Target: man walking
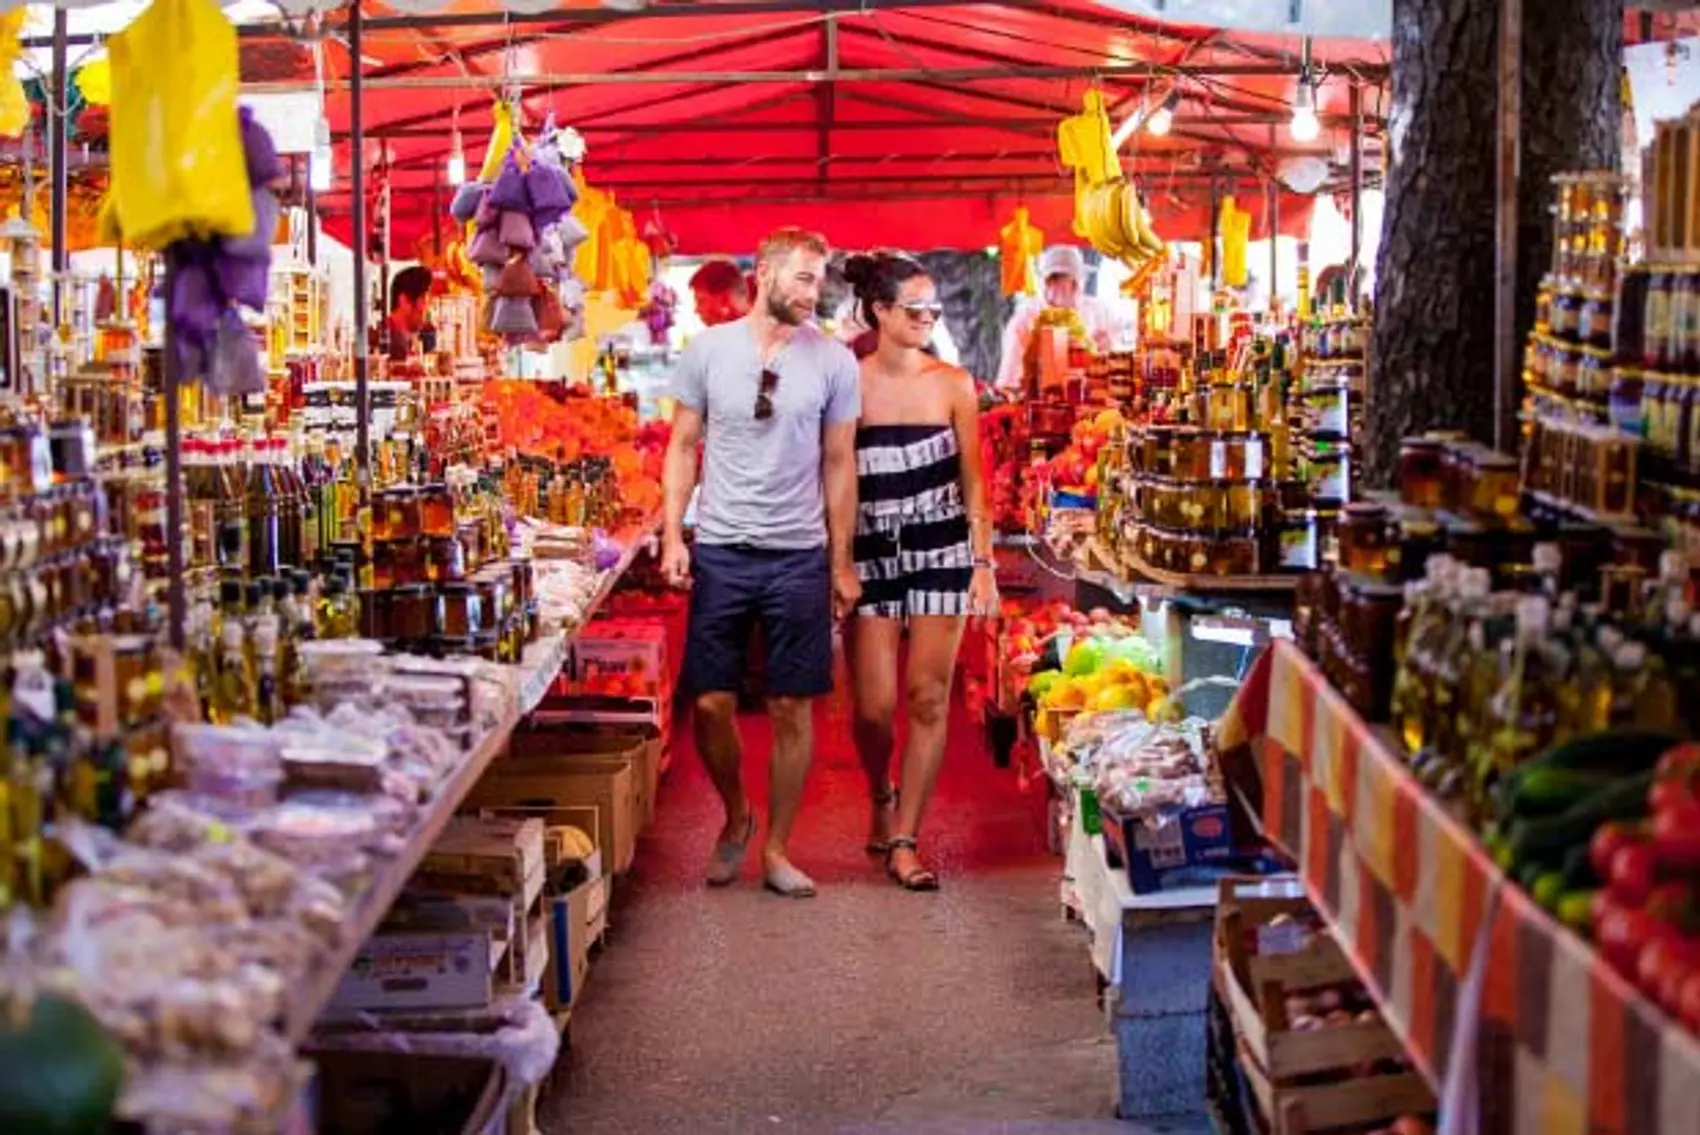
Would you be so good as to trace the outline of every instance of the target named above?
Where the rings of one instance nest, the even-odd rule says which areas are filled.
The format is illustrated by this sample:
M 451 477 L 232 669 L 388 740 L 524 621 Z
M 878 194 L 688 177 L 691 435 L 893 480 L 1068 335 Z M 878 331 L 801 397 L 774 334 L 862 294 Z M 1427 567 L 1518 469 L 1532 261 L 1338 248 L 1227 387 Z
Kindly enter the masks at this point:
M 829 249 L 821 236 L 784 228 L 769 236 L 760 249 L 754 305 L 746 317 L 707 329 L 691 339 L 675 370 L 676 407 L 666 463 L 663 567 L 672 584 L 693 587 L 683 682 L 693 700 L 696 742 L 727 814 L 708 866 L 708 883 L 718 886 L 734 882 L 759 825 L 743 787 L 736 701 L 751 633 L 759 625 L 767 650 L 767 685 L 774 740 L 770 760 L 770 814 L 762 851 L 763 884 L 784 897 L 812 897 L 815 883 L 789 861 L 786 850 L 812 757 L 812 701 L 832 689 L 832 627 L 861 593 L 850 552 L 856 504 L 855 430 L 860 411 L 858 368 L 852 354 L 813 325 Z M 683 516 L 698 478 L 699 443 L 702 457 L 694 556 L 683 540 Z

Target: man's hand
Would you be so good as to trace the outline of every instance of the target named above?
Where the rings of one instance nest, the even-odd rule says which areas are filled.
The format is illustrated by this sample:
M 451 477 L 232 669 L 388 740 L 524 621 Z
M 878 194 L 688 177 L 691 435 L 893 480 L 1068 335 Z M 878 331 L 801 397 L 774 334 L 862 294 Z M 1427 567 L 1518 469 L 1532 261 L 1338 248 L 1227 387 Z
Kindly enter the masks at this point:
M 669 586 L 679 589 L 687 589 L 691 581 L 691 563 L 689 550 L 683 539 L 676 537 L 665 539 L 660 567 Z
M 862 586 L 854 568 L 853 564 L 835 565 L 832 571 L 833 613 L 835 620 L 844 619 L 852 612 L 862 593 Z

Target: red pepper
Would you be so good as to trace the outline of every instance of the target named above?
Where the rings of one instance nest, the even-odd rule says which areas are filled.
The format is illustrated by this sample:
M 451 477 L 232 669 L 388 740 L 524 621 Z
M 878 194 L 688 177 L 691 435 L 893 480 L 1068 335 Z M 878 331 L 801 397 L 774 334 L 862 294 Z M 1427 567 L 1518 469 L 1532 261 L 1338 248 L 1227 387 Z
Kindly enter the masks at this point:
M 1639 953 L 1636 970 L 1637 983 L 1645 995 L 1673 1013 L 1679 1004 L 1683 983 L 1696 973 L 1694 958 L 1700 951 L 1700 942 L 1671 934 L 1657 934 Z
M 1609 872 L 1605 877 L 1613 893 L 1626 904 L 1639 906 L 1646 902 L 1656 884 L 1659 861 L 1652 844 L 1647 842 L 1630 842 L 1618 848 L 1610 863 Z
M 1700 1033 L 1700 971 L 1691 974 L 1681 985 L 1677 999 L 1676 1014 L 1682 1022 L 1688 1026 L 1690 1030 Z
M 1684 745 L 1668 751 L 1660 760 L 1655 771 L 1655 780 L 1649 795 L 1650 808 L 1655 812 L 1682 804 L 1700 803 L 1700 746 Z
M 1659 863 L 1663 867 L 1691 871 L 1700 869 L 1700 799 L 1655 806 L 1651 829 L 1652 844 Z
M 1638 958 L 1643 947 L 1657 936 L 1657 925 L 1645 911 L 1618 901 L 1609 891 L 1601 890 L 1596 896 L 1593 909 L 1595 937 L 1602 954 L 1613 966 L 1632 980 L 1636 978 Z
M 1633 843 L 1643 842 L 1647 838 L 1646 825 L 1640 822 L 1609 821 L 1598 828 L 1590 844 L 1590 861 L 1598 878 L 1603 881 L 1611 878 L 1612 862 L 1618 849 Z

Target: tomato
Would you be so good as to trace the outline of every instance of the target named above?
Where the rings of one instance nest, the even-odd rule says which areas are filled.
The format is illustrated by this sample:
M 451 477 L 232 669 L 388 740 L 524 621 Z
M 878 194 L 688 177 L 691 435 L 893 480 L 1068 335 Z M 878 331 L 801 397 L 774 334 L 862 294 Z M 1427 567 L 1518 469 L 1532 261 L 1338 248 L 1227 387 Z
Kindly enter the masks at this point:
M 1693 773 L 1700 770 L 1700 745 L 1691 742 L 1677 745 L 1665 752 L 1660 758 L 1656 766 L 1656 773 L 1661 779 L 1668 774 Z
M 1695 972 L 1683 981 L 1678 992 L 1675 1013 L 1683 1023 L 1696 1032 L 1700 1032 L 1700 972 Z
M 1687 870 L 1700 870 L 1700 799 L 1685 802 L 1670 803 L 1663 807 L 1655 806 L 1651 829 L 1652 841 L 1660 865 Z
M 1643 911 L 1614 900 L 1608 892 L 1602 892 L 1595 902 L 1595 934 L 1602 955 L 1618 970 L 1632 979 L 1636 977 L 1640 954 L 1644 947 L 1658 935 L 1656 922 Z
M 1642 949 L 1638 957 L 1635 971 L 1636 983 L 1644 994 L 1668 1010 L 1672 1009 L 1682 983 L 1695 972 L 1684 958 L 1681 946 L 1669 935 L 1657 934 Z
M 1656 884 L 1658 862 L 1652 846 L 1647 843 L 1628 843 L 1618 848 L 1610 863 L 1609 873 L 1606 877 L 1613 893 L 1624 902 L 1638 907 L 1645 902 Z
M 1598 878 L 1602 880 L 1610 880 L 1612 862 L 1617 850 L 1642 838 L 1630 824 L 1618 820 L 1600 825 L 1590 843 L 1590 861 Z
M 1693 805 L 1700 802 L 1700 757 L 1687 756 L 1683 751 L 1694 746 L 1683 746 L 1666 754 L 1657 765 L 1654 783 L 1649 795 L 1650 808 L 1655 812 L 1682 805 Z

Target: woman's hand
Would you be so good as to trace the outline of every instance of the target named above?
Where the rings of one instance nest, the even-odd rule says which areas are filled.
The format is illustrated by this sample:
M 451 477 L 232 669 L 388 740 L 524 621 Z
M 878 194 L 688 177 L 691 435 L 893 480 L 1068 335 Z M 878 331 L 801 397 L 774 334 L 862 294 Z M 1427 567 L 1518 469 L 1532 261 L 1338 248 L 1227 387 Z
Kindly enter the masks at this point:
M 968 612 L 971 617 L 980 618 L 994 618 L 999 612 L 999 597 L 994 568 L 978 567 L 974 569 L 968 592 Z

